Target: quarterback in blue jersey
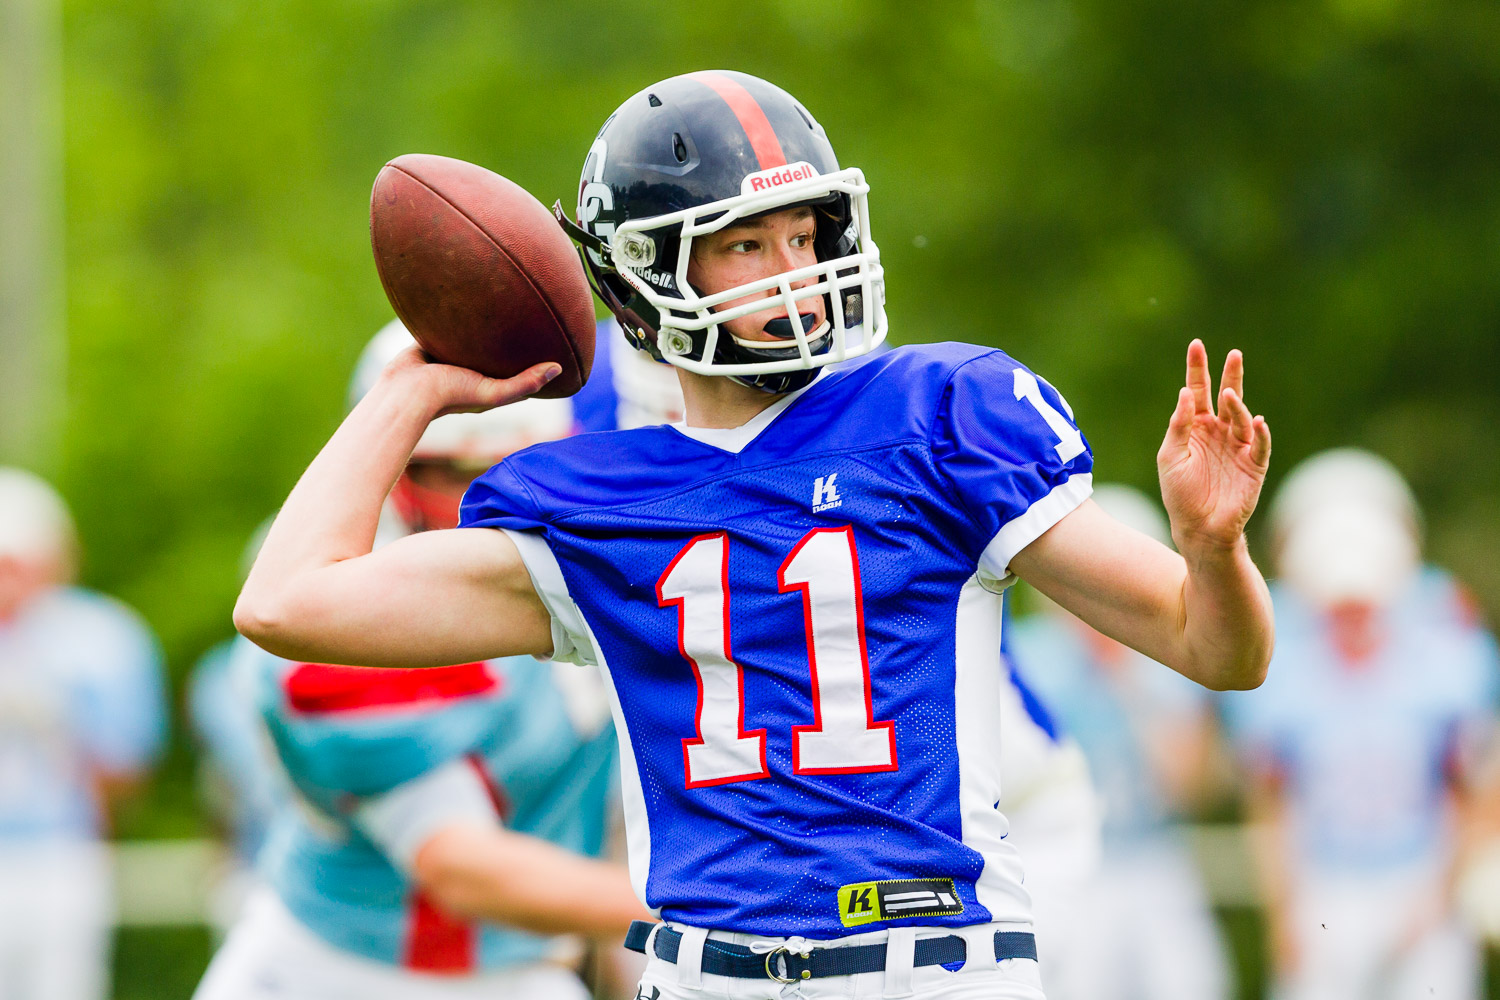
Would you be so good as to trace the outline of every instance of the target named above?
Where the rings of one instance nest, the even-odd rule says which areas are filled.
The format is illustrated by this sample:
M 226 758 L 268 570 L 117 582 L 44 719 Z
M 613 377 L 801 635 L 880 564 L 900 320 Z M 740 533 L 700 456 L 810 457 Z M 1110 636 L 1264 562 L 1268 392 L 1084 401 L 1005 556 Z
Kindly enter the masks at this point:
M 584 247 L 586 266 L 630 342 L 677 367 L 687 412 L 683 424 L 579 436 L 520 452 L 475 481 L 458 531 L 430 532 L 371 552 L 380 502 L 428 420 L 443 412 L 504 404 L 537 390 L 557 369 L 544 364 L 501 382 L 408 355 L 393 363 L 314 461 L 284 505 L 235 610 L 239 628 L 268 649 L 294 658 L 407 666 L 525 653 L 592 665 L 609 677 L 618 736 L 632 880 L 639 896 L 664 918 L 647 939 L 646 997 L 777 996 L 794 982 L 803 996 L 1040 997 L 1021 864 L 1008 844 L 998 785 L 999 590 L 1020 576 L 1102 630 L 1212 688 L 1252 687 L 1263 679 L 1273 638 L 1268 595 L 1243 541 L 1270 455 L 1269 429 L 1242 403 L 1243 359 L 1231 352 L 1216 403 L 1204 347 L 1195 341 L 1158 463 L 1180 555 L 1114 522 L 1088 502 L 1092 457 L 1060 394 L 1002 351 L 957 344 L 899 348 L 856 367 L 826 367 L 869 352 L 885 338 L 884 284 L 861 172 L 839 166 L 821 126 L 791 95 L 758 78 L 726 71 L 675 76 L 633 96 L 606 121 L 585 162 L 576 223 L 562 220 Z
M 1009 628 L 1003 626 L 998 717 L 1001 798 L 997 807 L 1009 823 L 1008 840 L 1018 848 L 1025 862 L 1026 887 L 1039 942 L 1040 971 L 1054 1000 L 1088 996 L 1086 987 L 1075 986 L 1080 964 L 1074 960 L 1076 935 L 1070 933 L 1080 892 L 1096 869 L 1100 848 L 1099 811 L 1086 760 L 1076 741 L 1060 731 L 1053 717 L 1023 680 L 1008 645 Z M 684 398 L 673 368 L 642 352 L 629 350 L 614 319 L 600 322 L 593 370 L 587 385 L 573 398 L 580 425 L 589 430 L 612 430 L 681 422 Z M 890 349 L 889 341 L 870 353 L 843 363 L 850 366 L 864 364 Z

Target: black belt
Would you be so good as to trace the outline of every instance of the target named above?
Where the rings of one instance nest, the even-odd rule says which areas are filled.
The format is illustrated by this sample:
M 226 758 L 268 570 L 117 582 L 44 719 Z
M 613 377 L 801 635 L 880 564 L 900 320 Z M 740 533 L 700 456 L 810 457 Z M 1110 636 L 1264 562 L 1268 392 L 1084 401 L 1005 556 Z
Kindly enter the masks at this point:
M 781 946 L 766 954 L 757 954 L 746 946 L 708 939 L 704 944 L 701 967 L 703 973 L 742 979 L 769 979 L 785 983 L 801 980 L 884 971 L 887 947 L 884 943 L 838 947 L 815 947 L 806 958 Z M 965 938 L 954 935 L 916 940 L 912 965 L 919 967 L 964 962 L 967 956 Z M 1035 936 L 1028 932 L 994 932 L 995 962 L 1016 958 L 1037 959 Z M 682 934 L 661 924 L 652 946 L 657 958 L 673 963 L 677 962 Z M 647 941 L 657 924 L 634 920 L 625 939 L 625 948 L 644 954 Z

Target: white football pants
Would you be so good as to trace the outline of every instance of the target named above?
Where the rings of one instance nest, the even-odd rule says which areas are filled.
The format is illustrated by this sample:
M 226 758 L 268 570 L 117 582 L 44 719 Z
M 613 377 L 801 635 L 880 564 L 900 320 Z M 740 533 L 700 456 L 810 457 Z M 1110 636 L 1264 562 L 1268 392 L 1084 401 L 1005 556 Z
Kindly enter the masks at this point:
M 0 843 L 0 1000 L 103 1000 L 108 991 L 113 915 L 113 882 L 107 845 L 90 841 L 43 842 L 33 844 Z
M 1069 1000 L 1221 1000 L 1228 996 L 1227 967 L 1224 947 L 1198 871 L 1186 847 L 1170 841 L 1126 853 L 1108 851 L 1094 877 L 1085 890 L 1071 929 Z
M 511 969 L 458 976 L 421 973 L 378 962 L 334 948 L 297 921 L 271 889 L 254 889 L 242 915 L 213 959 L 194 996 L 194 1000 L 482 1000 L 589 1000 L 587 991 L 574 972 L 552 963 L 537 963 Z
M 1479 995 L 1480 953 L 1477 941 L 1451 914 L 1414 941 L 1402 942 L 1413 917 L 1441 892 L 1441 875 L 1434 867 L 1382 875 L 1361 873 L 1347 876 L 1304 874 L 1297 883 L 1296 932 L 1302 961 L 1295 975 L 1278 989 L 1277 996 L 1289 1000 L 1473 1000 Z
M 808 980 L 786 985 L 769 980 L 738 979 L 704 973 L 696 961 L 686 961 L 695 930 L 673 922 L 672 928 L 686 933 L 679 956 L 684 962 L 670 963 L 651 956 L 637 992 L 638 1000 L 860 1000 L 907 998 L 914 1000 L 1044 1000 L 1036 963 L 1028 959 L 1011 959 L 997 963 L 993 957 L 993 936 L 996 931 L 1026 929 L 1009 925 L 987 924 L 958 929 L 927 927 L 904 928 L 893 938 L 889 930 L 842 937 L 835 946 L 885 943 L 888 948 L 885 971 Z M 986 949 L 987 958 L 952 973 L 941 966 L 912 967 L 912 949 L 915 939 L 962 933 L 976 943 L 970 949 Z M 706 935 L 712 940 L 762 947 L 784 943 L 789 939 L 716 931 Z

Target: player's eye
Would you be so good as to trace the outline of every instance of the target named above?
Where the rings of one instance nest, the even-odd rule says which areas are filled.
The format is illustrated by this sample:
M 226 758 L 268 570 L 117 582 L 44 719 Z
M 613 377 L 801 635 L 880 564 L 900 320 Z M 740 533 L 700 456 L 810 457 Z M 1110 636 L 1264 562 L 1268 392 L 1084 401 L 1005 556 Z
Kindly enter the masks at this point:
M 799 249 L 805 248 L 813 244 L 813 234 L 809 233 L 802 233 L 793 237 L 791 241 L 792 246 Z
M 758 249 L 758 244 L 753 240 L 741 240 L 730 243 L 725 249 L 733 253 L 750 253 Z

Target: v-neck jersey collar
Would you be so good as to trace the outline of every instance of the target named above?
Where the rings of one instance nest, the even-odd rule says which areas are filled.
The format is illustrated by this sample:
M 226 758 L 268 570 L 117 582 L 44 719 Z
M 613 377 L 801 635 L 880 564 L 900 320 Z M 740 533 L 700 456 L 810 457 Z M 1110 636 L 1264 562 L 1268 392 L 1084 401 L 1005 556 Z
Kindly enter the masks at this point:
M 824 379 L 830 372 L 825 366 L 812 382 L 802 388 L 787 394 L 740 426 L 732 428 L 705 428 L 688 426 L 685 421 L 666 425 L 689 438 L 722 451 L 739 454 L 752 442 L 794 402 Z

